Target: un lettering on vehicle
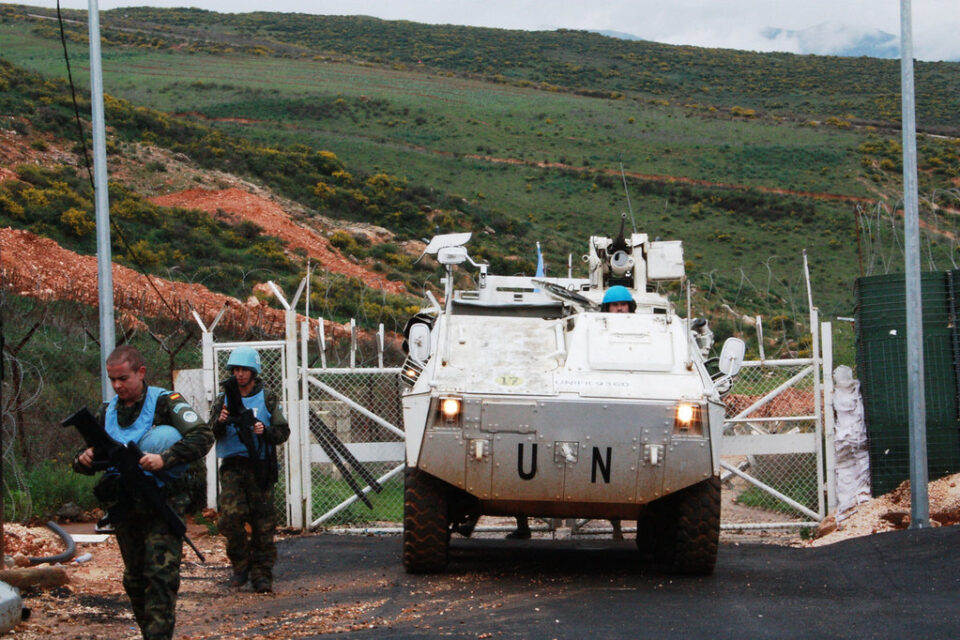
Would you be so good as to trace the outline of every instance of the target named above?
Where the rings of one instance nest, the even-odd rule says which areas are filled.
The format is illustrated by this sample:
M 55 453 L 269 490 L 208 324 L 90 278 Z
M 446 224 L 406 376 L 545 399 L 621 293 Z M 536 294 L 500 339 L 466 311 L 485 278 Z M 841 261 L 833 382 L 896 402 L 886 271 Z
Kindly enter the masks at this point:
M 632 502 L 635 496 L 638 472 L 637 448 L 624 442 L 579 443 L 576 461 L 572 462 L 557 454 L 557 443 L 532 435 L 500 434 L 494 441 L 493 498 L 499 493 L 512 495 L 514 499 L 563 501 Z

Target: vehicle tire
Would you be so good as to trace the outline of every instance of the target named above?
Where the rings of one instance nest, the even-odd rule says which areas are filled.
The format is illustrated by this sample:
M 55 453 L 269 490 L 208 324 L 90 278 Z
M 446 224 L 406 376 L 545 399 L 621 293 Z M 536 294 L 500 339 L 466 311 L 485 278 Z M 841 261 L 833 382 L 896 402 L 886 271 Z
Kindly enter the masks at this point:
M 427 573 L 443 571 L 446 567 L 448 560 L 449 537 L 446 484 L 436 478 L 415 468 L 407 467 L 405 471 L 404 494 L 404 508 L 402 553 L 404 568 L 409 573 Z
M 638 547 L 645 540 L 652 540 L 654 560 L 658 568 L 669 573 L 692 575 L 709 575 L 713 571 L 718 554 L 720 523 L 720 482 L 718 477 L 712 477 L 648 505 L 645 532 L 641 535 L 641 527 L 638 521 Z

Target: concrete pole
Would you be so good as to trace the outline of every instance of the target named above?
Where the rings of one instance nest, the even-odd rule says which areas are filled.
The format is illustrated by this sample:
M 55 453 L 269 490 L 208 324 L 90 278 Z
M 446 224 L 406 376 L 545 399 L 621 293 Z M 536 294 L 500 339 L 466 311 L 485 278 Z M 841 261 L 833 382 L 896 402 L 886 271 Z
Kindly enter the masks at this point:
M 106 372 L 105 358 L 115 349 L 115 330 L 113 308 L 112 264 L 105 141 L 105 123 L 100 43 L 99 13 L 97 0 L 89 0 L 88 15 L 89 43 L 91 79 L 92 128 L 98 271 L 100 344 L 101 350 L 101 373 L 102 399 L 105 403 L 113 397 L 113 390 Z
M 907 343 L 907 372 L 910 444 L 911 529 L 929 528 L 929 509 L 925 402 L 921 287 L 915 112 L 912 36 L 911 0 L 901 0 L 901 72 L 904 208 L 906 313 Z

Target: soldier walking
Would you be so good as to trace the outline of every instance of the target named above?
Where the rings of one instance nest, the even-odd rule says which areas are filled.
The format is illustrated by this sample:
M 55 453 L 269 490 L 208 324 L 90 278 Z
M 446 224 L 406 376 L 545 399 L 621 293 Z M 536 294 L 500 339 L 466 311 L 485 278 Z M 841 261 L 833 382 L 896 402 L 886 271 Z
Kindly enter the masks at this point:
M 239 589 L 249 580 L 257 593 L 272 592 L 272 571 L 277 555 L 274 539 L 276 519 L 272 489 L 278 478 L 276 446 L 286 441 L 289 436 L 289 427 L 283 413 L 276 393 L 265 387 L 260 379 L 261 363 L 259 352 L 249 347 L 240 347 L 231 352 L 227 364 L 233 383 L 238 387 L 243 407 L 231 407 L 226 393 L 220 395 L 212 408 L 210 425 L 215 436 L 217 457 L 221 459 L 219 475 L 220 487 L 218 529 L 226 537 L 226 551 L 234 572 L 228 583 L 231 588 Z M 248 409 L 254 416 L 245 422 L 237 419 L 238 414 Z M 250 526 L 251 534 L 247 535 L 246 524 Z
M 98 419 L 108 435 L 119 443 L 138 443 L 143 453 L 139 466 L 161 480 L 163 493 L 169 504 L 181 518 L 189 502 L 190 480 L 184 472 L 190 463 L 203 457 L 212 446 L 213 436 L 209 428 L 180 394 L 145 384 L 146 368 L 142 355 L 133 346 L 123 345 L 114 350 L 106 359 L 106 370 L 116 396 L 100 408 Z M 108 467 L 93 490 L 106 515 L 100 524 L 114 529 L 124 563 L 123 584 L 144 640 L 168 640 L 172 638 L 175 624 L 175 610 L 180 578 L 183 538 L 173 533 L 169 526 L 146 499 L 124 483 L 116 469 Z M 109 465 L 102 452 L 89 446 L 76 456 L 73 465 L 75 471 L 88 476 Z

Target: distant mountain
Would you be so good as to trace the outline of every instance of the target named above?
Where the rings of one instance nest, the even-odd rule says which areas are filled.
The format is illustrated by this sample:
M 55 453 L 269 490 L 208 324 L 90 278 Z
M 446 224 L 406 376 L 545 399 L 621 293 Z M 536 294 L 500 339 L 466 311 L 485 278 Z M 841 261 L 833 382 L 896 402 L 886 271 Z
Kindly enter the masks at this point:
M 616 38 L 624 40 L 644 40 L 644 38 L 628 33 L 610 30 L 594 30 L 593 33 L 609 37 Z
M 877 58 L 900 58 L 900 43 L 897 35 L 874 29 L 865 30 L 861 28 L 838 24 L 824 23 L 801 30 L 791 30 L 775 28 L 764 29 L 760 34 L 772 43 L 782 44 L 784 50 L 792 50 L 800 54 L 809 54 L 854 57 L 866 56 Z
M 771 44 L 769 50 L 808 54 L 855 57 L 866 56 L 876 58 L 899 58 L 900 53 L 898 36 L 878 30 L 867 30 L 835 24 L 822 24 L 801 30 L 792 30 L 768 27 L 760 32 L 760 36 Z M 611 30 L 594 30 L 597 34 L 618 39 L 638 41 L 645 39 L 633 34 Z
M 884 59 L 900 59 L 899 35 L 879 30 L 835 23 L 824 23 L 800 30 L 794 30 L 770 27 L 761 30 L 756 34 L 759 38 L 746 47 L 751 50 L 762 51 L 779 51 L 805 55 L 839 56 L 852 58 L 865 57 Z M 957 46 L 946 46 L 942 43 L 920 41 L 914 37 L 914 57 L 920 60 L 960 62 Z M 618 39 L 634 41 L 649 41 L 630 33 L 608 30 L 596 30 L 592 33 Z

